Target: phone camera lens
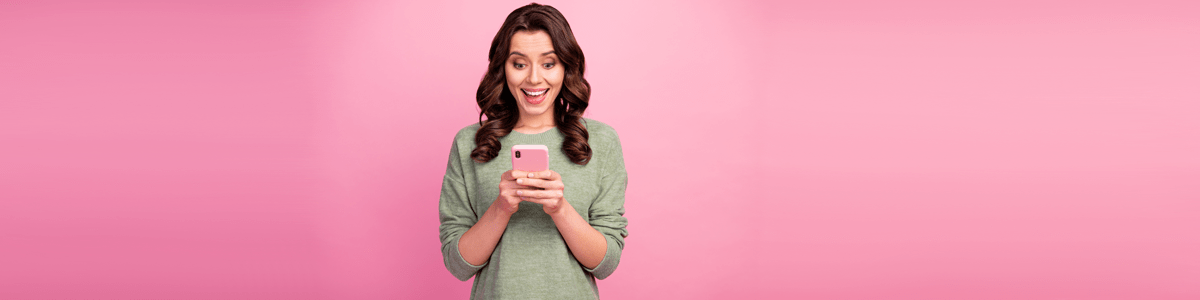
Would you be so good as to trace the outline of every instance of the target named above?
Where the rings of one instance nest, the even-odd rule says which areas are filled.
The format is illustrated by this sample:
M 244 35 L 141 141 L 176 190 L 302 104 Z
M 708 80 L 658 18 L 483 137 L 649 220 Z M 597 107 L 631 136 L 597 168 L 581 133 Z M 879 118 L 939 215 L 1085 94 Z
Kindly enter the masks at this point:
M 521 158 L 521 153 L 520 151 L 516 151 L 515 153 L 515 157 L 517 158 Z

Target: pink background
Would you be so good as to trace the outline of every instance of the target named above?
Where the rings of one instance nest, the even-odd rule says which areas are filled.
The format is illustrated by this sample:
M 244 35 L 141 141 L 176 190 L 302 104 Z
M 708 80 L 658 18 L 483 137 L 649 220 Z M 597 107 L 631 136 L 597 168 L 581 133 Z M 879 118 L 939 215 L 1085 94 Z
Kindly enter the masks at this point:
M 619 270 L 600 284 L 602 297 L 615 299 L 1199 299 L 1200 291 L 1200 6 L 1194 1 L 995 1 L 981 5 L 952 1 L 841 1 L 825 4 L 776 1 L 554 2 L 570 21 L 588 60 L 588 77 L 594 89 L 589 117 L 609 123 L 621 133 L 630 180 L 627 201 L 630 234 Z M 487 46 L 506 14 L 527 1 L 222 1 L 0 1 L 0 298 L 347 299 L 461 299 L 469 295 L 470 283 L 457 281 L 443 268 L 437 235 L 437 199 L 451 139 L 456 130 L 476 120 L 473 94 L 485 67 Z

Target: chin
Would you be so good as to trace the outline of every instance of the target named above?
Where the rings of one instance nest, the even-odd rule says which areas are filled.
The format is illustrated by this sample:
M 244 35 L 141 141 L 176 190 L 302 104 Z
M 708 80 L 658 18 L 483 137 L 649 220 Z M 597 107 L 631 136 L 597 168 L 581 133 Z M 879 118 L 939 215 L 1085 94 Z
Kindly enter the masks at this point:
M 551 104 L 544 107 L 532 107 L 522 108 L 522 112 L 526 114 L 527 115 L 536 116 L 551 112 Z

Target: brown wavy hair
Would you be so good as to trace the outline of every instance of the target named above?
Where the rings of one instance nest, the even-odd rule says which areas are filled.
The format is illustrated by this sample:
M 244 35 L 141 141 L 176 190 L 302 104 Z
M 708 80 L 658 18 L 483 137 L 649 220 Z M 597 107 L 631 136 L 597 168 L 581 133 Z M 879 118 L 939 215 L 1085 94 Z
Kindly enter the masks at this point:
M 582 116 L 588 105 L 590 94 L 590 85 L 584 77 L 585 62 L 583 53 L 577 42 L 565 17 L 557 10 L 550 6 L 531 3 L 510 13 L 491 43 L 488 68 L 479 85 L 476 96 L 477 103 L 480 109 L 479 122 L 481 126 L 475 137 L 476 146 L 470 156 L 476 162 L 487 162 L 497 157 L 501 148 L 500 137 L 509 135 L 519 120 L 519 108 L 514 97 L 506 84 L 505 66 L 512 36 L 519 31 L 545 31 L 551 38 L 554 50 L 565 70 L 562 88 L 553 104 L 554 121 L 557 128 L 565 137 L 561 149 L 574 164 L 586 165 L 591 158 L 592 150 L 588 143 L 589 133 L 582 122 Z

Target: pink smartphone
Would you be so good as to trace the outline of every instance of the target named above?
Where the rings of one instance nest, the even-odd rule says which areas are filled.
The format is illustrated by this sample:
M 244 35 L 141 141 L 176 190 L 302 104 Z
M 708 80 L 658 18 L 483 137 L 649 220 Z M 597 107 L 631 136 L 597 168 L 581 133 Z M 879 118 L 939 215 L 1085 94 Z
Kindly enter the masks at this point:
M 511 149 L 512 163 L 513 169 L 531 172 L 543 171 L 549 169 L 548 147 L 544 145 L 514 145 Z

